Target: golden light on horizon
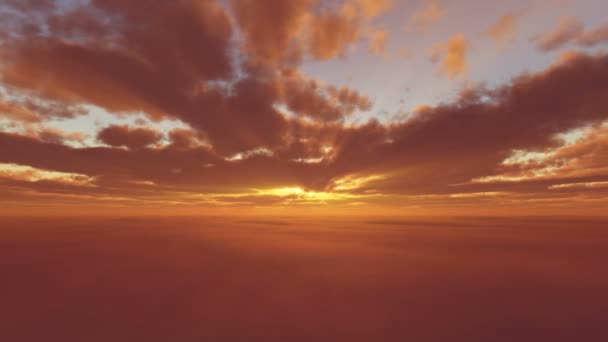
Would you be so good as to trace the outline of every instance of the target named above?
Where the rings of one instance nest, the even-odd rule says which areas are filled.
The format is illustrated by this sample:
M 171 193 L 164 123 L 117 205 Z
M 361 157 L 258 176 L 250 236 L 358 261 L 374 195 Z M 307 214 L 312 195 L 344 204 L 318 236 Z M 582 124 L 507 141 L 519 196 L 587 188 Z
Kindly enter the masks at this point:
M 315 203 L 325 203 L 333 201 L 361 198 L 366 196 L 362 195 L 327 191 L 320 191 L 306 190 L 300 187 L 278 187 L 280 188 L 275 188 L 260 190 L 255 190 L 255 195 L 262 196 L 273 196 L 289 198 L 296 201 Z
M 440 213 L 488 210 L 527 212 L 530 197 L 538 203 L 560 203 L 563 210 L 599 212 L 596 202 L 608 201 L 601 184 L 607 180 L 608 117 L 604 90 L 608 87 L 605 24 L 582 12 L 598 5 L 580 3 L 577 15 L 561 21 L 551 14 L 539 22 L 552 26 L 531 30 L 529 11 L 506 2 L 496 6 L 471 1 L 457 9 L 453 3 L 435 1 L 367 0 L 161 1 L 148 8 L 136 1 L 38 1 L 2 3 L 0 33 L 0 182 L 5 210 L 23 211 L 23 207 L 54 207 L 69 212 L 86 197 L 91 207 L 131 203 L 154 210 L 164 205 L 167 211 L 189 208 L 236 210 L 267 207 L 285 210 L 305 205 L 325 210 L 364 206 L 375 212 L 402 212 L 406 206 Z M 467 20 L 467 25 L 457 18 L 466 6 L 484 8 L 485 20 Z

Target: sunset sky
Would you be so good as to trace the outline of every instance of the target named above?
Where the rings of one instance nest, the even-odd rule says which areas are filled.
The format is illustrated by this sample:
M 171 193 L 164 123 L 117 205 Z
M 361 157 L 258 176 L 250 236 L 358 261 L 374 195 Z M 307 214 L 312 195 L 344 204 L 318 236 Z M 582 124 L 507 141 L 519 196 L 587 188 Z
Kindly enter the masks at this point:
M 277 341 L 549 342 L 608 341 L 605 321 L 608 299 L 608 0 L 0 0 L 0 341 L 122 342 Z
M 250 214 L 413 214 L 451 215 L 522 214 L 604 215 L 608 203 L 608 24 L 606 0 L 483 1 L 479 0 L 190 0 L 168 1 L 111 0 L 0 0 L 0 214 L 115 214 Z

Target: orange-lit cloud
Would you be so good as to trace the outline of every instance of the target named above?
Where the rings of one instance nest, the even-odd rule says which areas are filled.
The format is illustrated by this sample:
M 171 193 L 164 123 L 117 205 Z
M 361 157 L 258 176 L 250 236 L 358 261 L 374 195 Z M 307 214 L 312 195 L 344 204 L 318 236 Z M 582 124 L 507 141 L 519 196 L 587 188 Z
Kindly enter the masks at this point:
M 393 0 L 359 0 L 355 3 L 361 8 L 366 17 L 373 18 L 384 13 L 388 10 L 394 5 Z
M 427 0 L 423 8 L 422 8 L 412 14 L 409 19 L 411 25 L 420 31 L 425 31 L 442 20 L 446 15 L 447 11 L 438 1 L 434 0 Z
M 464 35 L 461 33 L 452 37 L 446 42 L 439 43 L 434 46 L 431 55 L 432 61 L 440 63 L 439 73 L 444 75 L 452 79 L 462 75 L 466 75 L 469 70 L 469 64 L 467 60 L 467 55 L 471 48 L 471 44 Z
M 275 64 L 288 59 L 299 59 L 302 52 L 292 44 L 301 32 L 303 24 L 308 20 L 308 13 L 316 1 L 312 0 L 279 1 L 273 0 L 248 0 L 242 1 L 236 0 L 231 2 L 235 12 L 235 18 L 245 38 L 244 46 L 254 59 Z
M 352 45 L 361 39 L 361 32 L 358 22 L 359 18 L 357 12 L 346 5 L 339 13 L 324 13 L 314 17 L 310 25 L 310 34 L 308 38 L 308 49 L 313 57 L 320 60 L 325 60 L 340 56 L 344 56 Z
M 38 114 L 29 109 L 24 107 L 17 104 L 1 101 L 0 102 L 0 118 L 7 118 L 18 121 L 33 122 L 38 122 L 41 120 Z
M 339 123 L 325 125 L 288 120 L 290 138 L 283 146 L 264 153 L 249 153 L 240 159 L 228 160 L 217 155 L 207 145 L 187 145 L 182 140 L 192 139 L 185 134 L 169 145 L 152 149 L 137 145 L 138 149 L 132 150 L 105 148 L 74 148 L 8 133 L 0 134 L 0 144 L 9 147 L 0 153 L 0 162 L 31 166 L 38 169 L 86 175 L 95 179 L 95 186 L 81 191 L 106 197 L 109 191 L 120 197 L 146 198 L 149 186 L 157 187 L 157 194 L 162 194 L 173 201 L 191 202 L 193 193 L 204 194 L 205 203 L 240 198 L 240 202 L 253 203 L 264 198 L 282 202 L 296 203 L 291 198 L 347 201 L 349 196 L 330 196 L 332 192 L 357 195 L 356 201 L 387 202 L 387 196 L 451 195 L 444 198 L 475 199 L 466 193 L 503 193 L 536 191 L 541 193 L 558 184 L 604 181 L 603 153 L 586 153 L 587 146 L 605 146 L 602 130 L 570 147 L 559 150 L 559 156 L 542 162 L 551 166 L 551 160 L 571 160 L 577 164 L 565 164 L 556 176 L 549 178 L 515 177 L 506 171 L 502 174 L 515 180 L 506 183 L 499 177 L 490 178 L 505 167 L 503 163 L 514 150 L 535 150 L 551 148 L 555 145 L 555 135 L 579 127 L 581 122 L 595 122 L 606 119 L 605 112 L 598 110 L 606 104 L 604 91 L 594 83 L 604 81 L 596 75 L 608 72 L 608 57 L 581 55 L 541 73 L 520 78 L 512 85 L 463 97 L 461 102 L 426 108 L 412 120 L 387 126 L 376 123 L 347 127 Z M 288 189 L 302 189 L 290 194 L 270 190 L 262 193 L 253 189 Z M 317 162 L 306 163 L 300 160 L 323 157 Z M 571 89 L 568 85 L 574 83 L 588 86 Z M 484 182 L 470 181 L 490 176 Z M 566 169 L 590 171 L 574 173 Z M 565 157 L 573 152 L 577 157 Z
M 369 20 L 383 13 L 392 6 L 392 1 L 388 0 L 375 1 L 363 0 L 346 1 L 340 5 L 322 3 L 317 0 L 297 0 L 288 2 L 273 0 L 253 1 L 233 1 L 237 23 L 240 27 L 245 37 L 244 46 L 255 62 L 268 63 L 274 65 L 286 63 L 291 65 L 298 64 L 304 56 L 309 55 L 318 60 L 325 60 L 346 55 L 363 36 L 363 25 Z
M 553 31 L 545 33 L 535 38 L 534 39 L 538 48 L 545 51 L 548 51 L 556 49 L 573 40 L 577 37 L 584 31 L 584 27 L 579 21 L 573 18 L 561 18 L 558 26 Z
M 517 28 L 516 27 L 519 14 L 517 13 L 509 12 L 500 17 L 494 24 L 485 31 L 485 34 L 497 41 L 503 44 L 510 43 L 515 39 L 516 33 Z
M 381 29 L 375 29 L 368 32 L 369 47 L 370 53 L 371 51 L 374 55 L 381 56 L 387 56 L 386 46 L 389 39 L 390 34 L 388 31 Z
M 296 114 L 323 121 L 333 121 L 342 119 L 357 110 L 362 111 L 366 111 L 370 109 L 372 104 L 371 99 L 355 90 L 347 87 L 337 87 L 312 78 L 296 70 L 290 69 L 285 71 L 279 81 L 279 92 L 278 96 L 282 99 L 287 108 Z
M 605 22 L 598 27 L 594 29 L 590 30 L 584 32 L 576 38 L 576 44 L 583 46 L 591 46 L 608 41 L 608 22 Z
M 57 144 L 61 144 L 65 142 L 77 142 L 82 143 L 87 137 L 86 133 L 78 132 L 65 132 L 61 130 L 54 128 L 44 127 L 34 132 L 33 131 L 33 135 L 39 137 L 37 138 L 43 141 Z
M 583 24 L 575 18 L 566 17 L 561 19 L 559 24 L 554 30 L 535 37 L 534 40 L 538 49 L 545 51 L 550 51 L 558 49 L 570 43 L 573 43 L 579 46 L 586 47 L 590 47 L 604 42 L 608 42 L 608 22 L 604 22 L 599 26 L 593 29 L 586 30 Z

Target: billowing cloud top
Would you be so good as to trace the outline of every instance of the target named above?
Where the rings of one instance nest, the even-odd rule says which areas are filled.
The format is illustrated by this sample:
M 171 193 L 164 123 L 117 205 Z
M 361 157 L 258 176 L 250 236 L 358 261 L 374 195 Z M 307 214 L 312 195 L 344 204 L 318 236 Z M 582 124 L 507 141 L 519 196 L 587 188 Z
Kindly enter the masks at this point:
M 608 194 L 608 86 L 607 23 L 590 20 L 583 8 L 593 13 L 593 5 L 577 7 L 581 13 L 547 15 L 546 25 L 535 25 L 531 12 L 545 12 L 545 4 L 499 9 L 491 19 L 472 23 L 456 8 L 440 1 L 369 1 L 273 0 L 87 1 L 8 1 L 0 3 L 0 188 L 0 203 L 6 212 L 51 210 L 132 211 L 269 210 L 352 212 L 364 208 L 370 212 L 463 212 L 490 213 L 517 210 L 524 212 L 602 213 Z M 471 1 L 464 7 L 483 6 Z

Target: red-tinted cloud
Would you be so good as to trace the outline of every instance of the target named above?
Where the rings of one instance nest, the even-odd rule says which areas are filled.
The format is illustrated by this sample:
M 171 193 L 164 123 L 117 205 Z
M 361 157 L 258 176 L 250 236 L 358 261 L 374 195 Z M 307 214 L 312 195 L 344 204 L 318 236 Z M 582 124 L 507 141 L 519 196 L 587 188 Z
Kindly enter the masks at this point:
M 296 70 L 287 70 L 279 81 L 280 95 L 284 104 L 292 111 L 297 114 L 324 121 L 332 121 L 342 119 L 357 111 L 366 111 L 371 109 L 372 104 L 371 99 L 355 90 L 347 87 L 338 87 L 326 84 L 321 81 L 309 77 Z
M 575 18 L 562 18 L 558 26 L 552 31 L 545 33 L 534 38 L 537 48 L 543 51 L 550 51 L 558 49 L 570 43 L 572 43 L 584 47 L 590 47 L 608 41 L 608 22 L 605 22 L 596 28 L 592 29 L 586 30 L 583 24 L 576 20 Z
M 506 44 L 511 42 L 516 38 L 518 20 L 520 19 L 521 13 L 512 12 L 508 12 L 502 16 L 484 32 L 486 35 L 499 42 Z
M 392 1 L 386 0 L 379 1 L 357 0 L 351 0 L 338 3 L 325 2 L 318 0 L 296 0 L 292 1 L 270 0 L 255 1 L 251 0 L 235 0 L 231 2 L 235 13 L 236 22 L 244 37 L 243 46 L 253 64 L 286 65 L 297 65 L 306 55 L 318 60 L 326 60 L 345 55 L 363 38 L 364 29 L 367 25 L 369 20 L 383 13 L 392 6 Z
M 461 33 L 452 37 L 446 42 L 442 42 L 437 44 L 433 47 L 431 59 L 435 62 L 440 62 L 439 73 L 452 79 L 458 77 L 456 76 L 465 75 L 469 70 L 469 64 L 467 60 L 467 55 L 471 48 L 471 44 L 464 35 Z
M 128 126 L 118 126 L 114 125 L 105 128 L 98 133 L 97 138 L 100 141 L 111 146 L 124 146 L 133 149 L 140 149 L 159 142 L 162 137 L 161 133 L 152 129 L 137 127 L 133 128 Z

